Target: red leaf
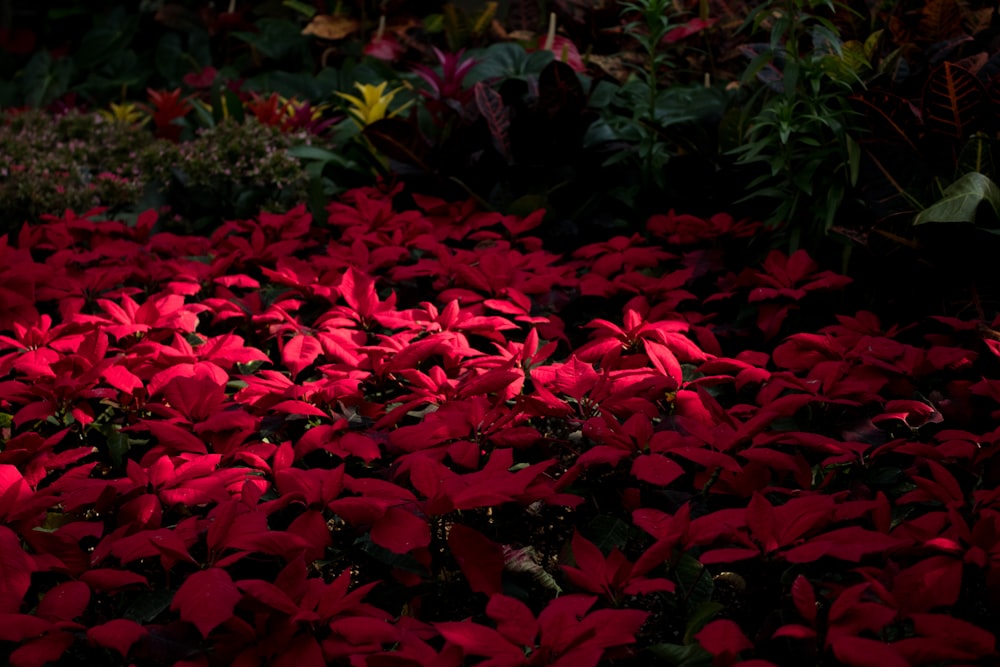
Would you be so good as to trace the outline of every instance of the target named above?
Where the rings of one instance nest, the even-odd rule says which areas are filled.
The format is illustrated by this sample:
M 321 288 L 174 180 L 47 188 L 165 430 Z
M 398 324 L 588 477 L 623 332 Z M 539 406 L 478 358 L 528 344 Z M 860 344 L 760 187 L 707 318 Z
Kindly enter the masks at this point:
M 491 596 L 486 608 L 487 615 L 495 621 L 498 631 L 515 645 L 533 647 L 538 628 L 534 615 L 526 605 L 517 599 L 501 594 L 496 594 Z
M 9 655 L 9 660 L 8 664 L 12 667 L 42 667 L 47 664 L 57 662 L 63 655 L 67 648 L 75 642 L 76 637 L 68 632 L 56 631 L 23 644 Z
M 464 622 L 455 622 L 435 623 L 434 626 L 447 641 L 462 648 L 465 654 L 490 657 L 488 664 L 492 667 L 516 667 L 524 664 L 524 658 L 523 649 L 510 643 L 498 631 L 466 621 Z
M 21 642 L 33 637 L 40 636 L 51 628 L 51 622 L 32 615 L 11 613 L 0 613 L 0 641 L 11 642 Z
M 661 373 L 673 379 L 675 383 L 673 389 L 680 387 L 683 382 L 683 373 L 679 361 L 671 349 L 665 345 L 647 339 L 643 339 L 643 343 L 646 354 L 655 368 Z
M 773 551 L 779 547 L 776 537 L 775 512 L 773 507 L 760 493 L 754 492 L 746 511 L 746 522 L 752 538 L 759 543 L 765 553 Z
M 811 623 L 815 622 L 817 609 L 815 593 L 808 579 L 803 575 L 799 575 L 793 583 L 791 591 L 793 602 L 800 615 Z
M 379 303 L 378 297 L 374 287 L 374 279 L 366 274 L 349 267 L 342 277 L 340 288 L 341 295 L 351 309 L 355 311 L 362 319 L 370 319 Z
M 448 533 L 448 546 L 467 580 L 472 591 L 489 595 L 499 594 L 502 590 L 501 580 L 504 567 L 503 549 L 500 545 L 490 540 L 477 531 L 460 524 L 454 524 Z
M 280 588 L 274 584 L 261 580 L 242 580 L 235 584 L 239 590 L 247 597 L 273 610 L 290 615 L 296 615 L 300 610 L 299 606 Z
M 907 542 L 898 538 L 856 526 L 851 526 L 827 532 L 814 538 L 804 544 L 788 551 L 784 556 L 789 563 L 800 563 L 813 562 L 824 555 L 858 563 L 865 555 L 886 552 L 897 547 L 904 546 Z
M 38 605 L 35 613 L 41 617 L 56 621 L 60 620 L 69 621 L 82 615 L 90 601 L 91 592 L 87 584 L 77 581 L 71 581 L 57 585 L 47 592 Z
M 14 532 L 5 526 L 0 526 L 0 613 L 17 613 L 25 596 L 31 584 L 31 574 L 35 569 L 34 563 L 21 547 L 20 540 Z
M 135 390 L 143 386 L 141 379 L 122 365 L 114 365 L 106 369 L 101 375 L 109 385 L 126 393 L 131 393 Z
M 909 611 L 918 612 L 926 611 L 936 607 L 951 606 L 957 602 L 961 590 L 963 566 L 961 560 L 947 556 L 934 556 L 919 562 L 897 574 L 893 581 L 893 593 L 900 607 Z
M 572 539 L 572 550 L 574 559 L 578 568 L 590 579 L 597 589 L 593 592 L 601 593 L 601 586 L 607 583 L 608 576 L 605 571 L 606 559 L 599 548 L 581 535 L 577 530 Z
M 293 378 L 298 376 L 302 371 L 313 363 L 322 352 L 322 346 L 313 336 L 297 335 L 286 342 L 282 351 L 282 361 L 291 372 Z
M 637 457 L 632 463 L 631 474 L 640 480 L 658 486 L 666 486 L 685 473 L 682 467 L 673 461 L 659 454 L 644 454 Z
M 669 43 L 677 42 L 713 26 L 718 20 L 717 18 L 709 19 L 694 18 L 685 24 L 672 29 L 662 38 L 662 42 Z
M 771 637 L 786 637 L 796 639 L 812 639 L 816 638 L 816 630 L 802 625 L 790 624 L 778 628 Z
M 179 610 L 181 619 L 195 625 L 203 636 L 207 637 L 212 630 L 232 617 L 236 605 L 242 597 L 227 571 L 217 568 L 210 568 L 196 572 L 186 579 L 174 596 L 170 610 Z
M 876 640 L 850 636 L 846 637 L 840 637 L 832 641 L 832 647 L 837 659 L 843 663 L 852 667 L 909 667 L 910 663 L 901 656 L 891 645 Z
M 760 552 L 756 549 L 732 547 L 733 548 L 725 548 L 713 549 L 703 552 L 697 559 L 703 564 L 732 563 L 741 560 L 751 559 L 760 556 Z
M 430 529 L 426 520 L 417 516 L 411 512 L 399 507 L 390 507 L 371 529 L 371 538 L 374 543 L 384 547 L 398 554 L 405 554 L 414 549 L 428 546 L 431 540 Z
M 326 667 L 329 663 L 325 660 L 322 648 L 316 638 L 311 636 L 304 636 L 300 634 L 295 639 L 289 648 L 278 655 L 269 664 L 273 667 Z
M 92 627 L 87 632 L 88 641 L 92 644 L 106 648 L 113 649 L 125 657 L 133 645 L 148 634 L 147 630 L 137 622 L 126 619 L 115 619 L 105 623 Z
M 742 651 L 753 648 L 753 644 L 747 638 L 737 624 L 731 620 L 721 619 L 707 624 L 694 636 L 704 648 L 715 656 L 727 656 L 734 657 Z
M 996 637 L 994 633 L 963 620 L 942 614 L 915 614 L 910 616 L 913 621 L 916 632 L 921 635 L 934 638 L 940 642 L 950 644 L 966 652 L 965 658 L 974 660 L 996 655 Z

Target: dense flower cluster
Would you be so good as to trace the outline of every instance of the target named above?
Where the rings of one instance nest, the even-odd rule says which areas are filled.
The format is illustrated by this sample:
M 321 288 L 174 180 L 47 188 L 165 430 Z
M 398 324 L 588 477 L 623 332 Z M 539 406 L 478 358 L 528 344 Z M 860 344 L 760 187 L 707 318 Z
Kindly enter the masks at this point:
M 144 182 L 139 165 L 138 154 L 154 141 L 148 132 L 136 127 L 108 122 L 98 115 L 72 111 L 56 117 L 40 111 L 23 111 L 6 117 L 0 125 L 0 155 L 5 156 L 0 166 L 0 206 L 6 219 L 0 224 L 1 231 L 15 229 L 24 220 L 37 219 L 39 215 L 67 209 L 86 210 L 99 204 L 111 207 L 120 207 L 136 203 L 141 195 Z
M 5 156 L 0 168 L 0 208 L 5 213 L 0 228 L 4 232 L 16 229 L 23 221 L 37 221 L 41 215 L 70 209 L 80 211 L 100 206 L 117 211 L 134 211 L 151 187 L 159 190 L 158 199 L 174 208 L 176 214 L 193 218 L 207 211 L 232 214 L 222 202 L 236 202 L 248 212 L 266 208 L 287 208 L 304 199 L 308 177 L 302 163 L 287 152 L 290 147 L 310 143 L 308 132 L 285 132 L 248 117 L 242 124 L 230 120 L 200 131 L 193 140 L 180 143 L 155 138 L 146 130 L 134 124 L 111 121 L 100 115 L 71 111 L 56 117 L 35 110 L 9 114 L 0 127 L 0 154 Z
M 984 323 L 942 319 L 900 329 L 866 312 L 838 316 L 818 332 L 779 337 L 791 311 L 848 282 L 797 253 L 733 271 L 753 225 L 728 218 L 651 220 L 647 232 L 554 254 L 533 235 L 542 213 L 521 219 L 416 195 L 419 210 L 399 211 L 383 189 L 361 189 L 329 206 L 329 227 L 317 229 L 303 208 L 224 223 L 210 238 L 152 233 L 157 215 L 144 213 L 134 226 L 101 219 L 101 211 L 50 217 L 0 242 L 0 654 L 15 667 L 51 664 L 382 666 L 707 664 L 752 667 L 811 664 L 832 657 L 846 665 L 988 664 L 997 654 L 989 623 L 1000 603 L 1000 496 L 995 458 L 1000 438 L 990 415 L 1000 409 L 997 350 L 983 339 Z M 759 312 L 756 331 L 737 331 L 705 304 Z M 620 306 L 620 317 L 596 319 L 585 314 L 593 299 Z M 759 350 L 741 348 L 743 337 L 777 342 Z

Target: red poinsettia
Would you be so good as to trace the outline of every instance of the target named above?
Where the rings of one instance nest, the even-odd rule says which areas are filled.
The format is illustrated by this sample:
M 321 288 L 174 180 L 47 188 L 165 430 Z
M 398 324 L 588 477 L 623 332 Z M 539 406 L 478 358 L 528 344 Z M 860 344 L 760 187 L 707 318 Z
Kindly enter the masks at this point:
M 635 640 L 635 634 L 649 615 L 645 612 L 630 610 L 600 610 L 588 613 L 597 598 L 592 596 L 574 595 L 561 596 L 547 605 L 537 617 L 523 602 L 502 594 L 491 595 L 485 614 L 495 623 L 495 629 L 468 621 L 435 623 L 435 627 L 447 641 L 462 648 L 465 655 L 488 657 L 490 665 L 515 666 L 574 665 L 596 667 L 607 648 L 632 644 Z

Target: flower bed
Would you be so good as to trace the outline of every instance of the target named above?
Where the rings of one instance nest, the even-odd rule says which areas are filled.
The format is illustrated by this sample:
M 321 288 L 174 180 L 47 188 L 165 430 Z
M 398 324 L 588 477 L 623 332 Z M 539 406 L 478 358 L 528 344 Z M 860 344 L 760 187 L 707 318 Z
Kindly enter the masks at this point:
M 748 262 L 759 226 L 720 215 L 707 219 L 672 214 L 650 218 L 645 232 L 554 254 L 532 235 L 543 216 L 516 218 L 416 195 L 414 210 L 396 210 L 392 192 L 363 188 L 328 206 L 329 226 L 316 229 L 304 208 L 225 223 L 209 238 L 156 233 L 156 214 L 142 214 L 135 226 L 67 212 L 0 241 L 0 653 L 13 665 L 452 665 L 883 665 L 993 664 L 1000 585 L 1000 500 L 997 468 L 1000 336 L 982 323 L 952 319 L 889 323 L 866 311 L 834 316 L 834 304 L 849 308 L 848 279 L 817 266 L 804 251 Z

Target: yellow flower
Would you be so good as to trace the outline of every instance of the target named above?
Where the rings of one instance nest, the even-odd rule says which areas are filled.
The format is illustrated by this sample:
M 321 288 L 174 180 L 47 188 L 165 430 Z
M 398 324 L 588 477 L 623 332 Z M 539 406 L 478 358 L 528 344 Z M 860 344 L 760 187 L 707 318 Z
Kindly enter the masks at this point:
M 360 97 L 337 92 L 337 95 L 348 101 L 351 106 L 348 111 L 354 121 L 362 128 L 381 119 L 398 114 L 410 104 L 410 102 L 389 113 L 389 106 L 393 99 L 402 89 L 398 88 L 387 93 L 386 91 L 387 81 L 377 85 L 355 83 L 355 87 L 361 92 Z
M 110 103 L 110 110 L 99 110 L 98 112 L 102 117 L 111 122 L 128 125 L 145 123 L 148 119 L 148 115 L 140 109 L 136 103 L 130 102 L 120 104 Z

